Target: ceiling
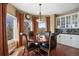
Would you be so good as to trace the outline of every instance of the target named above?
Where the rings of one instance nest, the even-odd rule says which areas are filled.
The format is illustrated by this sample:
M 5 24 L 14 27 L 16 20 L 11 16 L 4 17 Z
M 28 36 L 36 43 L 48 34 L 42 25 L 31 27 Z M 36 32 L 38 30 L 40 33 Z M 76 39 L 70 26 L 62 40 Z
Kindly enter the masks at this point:
M 79 7 L 79 3 L 42 3 L 41 9 L 42 15 L 46 15 L 57 14 L 61 14 L 74 9 Z M 35 15 L 39 15 L 39 14 L 40 8 L 39 10 L 40 6 L 39 8 L 39 3 L 11 3 L 12 5 L 21 10 L 28 13 Z

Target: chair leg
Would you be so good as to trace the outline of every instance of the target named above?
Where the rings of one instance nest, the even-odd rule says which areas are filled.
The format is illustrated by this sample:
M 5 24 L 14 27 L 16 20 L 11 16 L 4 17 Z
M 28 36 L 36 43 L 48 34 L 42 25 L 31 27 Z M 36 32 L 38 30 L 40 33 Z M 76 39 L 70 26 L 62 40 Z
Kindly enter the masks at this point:
M 28 50 L 24 48 L 24 52 L 23 55 L 25 56 L 29 56 L 29 51 Z
M 56 48 L 54 49 L 49 52 L 49 56 L 56 56 L 57 55 Z

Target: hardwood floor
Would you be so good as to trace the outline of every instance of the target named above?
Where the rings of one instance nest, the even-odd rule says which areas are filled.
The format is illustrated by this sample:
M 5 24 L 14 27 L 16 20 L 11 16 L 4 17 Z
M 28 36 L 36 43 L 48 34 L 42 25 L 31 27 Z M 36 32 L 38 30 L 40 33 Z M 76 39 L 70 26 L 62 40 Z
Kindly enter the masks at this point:
M 50 52 L 50 56 L 79 56 L 79 49 L 64 45 L 63 44 L 57 44 L 57 47 L 56 50 L 51 50 L 51 52 Z M 20 48 L 20 52 L 18 53 L 18 56 L 28 56 L 28 51 L 26 49 L 24 54 L 24 49 L 22 49 Z M 29 53 L 30 54 L 30 56 L 37 56 L 34 51 L 32 51 Z M 13 56 L 16 55 L 17 53 L 14 54 L 12 54 Z M 40 54 L 37 55 L 41 56 Z M 43 54 L 42 56 L 44 56 Z M 34 54 L 33 53 L 34 53 Z M 35 55 L 34 54 L 35 54 Z
M 51 55 L 54 56 L 52 55 L 57 56 L 79 56 L 79 49 L 68 46 L 61 44 L 57 44 L 56 52 L 55 50 L 54 53 L 52 49 Z
M 40 50 L 35 49 L 33 50 L 28 52 L 26 49 L 25 52 L 21 55 L 23 56 L 48 56 L 48 54 L 44 51 L 40 49 Z M 27 55 L 27 54 L 28 54 L 29 55 Z

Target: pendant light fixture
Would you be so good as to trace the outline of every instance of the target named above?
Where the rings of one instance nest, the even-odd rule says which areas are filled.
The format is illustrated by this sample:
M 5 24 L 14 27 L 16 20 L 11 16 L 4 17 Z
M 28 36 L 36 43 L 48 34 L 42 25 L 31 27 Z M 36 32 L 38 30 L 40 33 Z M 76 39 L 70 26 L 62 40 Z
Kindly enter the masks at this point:
M 42 18 L 41 11 L 41 6 L 42 4 L 40 2 L 39 7 L 40 7 L 39 10 L 40 10 L 39 15 L 39 20 L 38 18 L 37 22 L 42 22 Z
M 41 22 L 42 17 L 41 16 L 41 5 L 43 4 L 39 4 L 40 8 L 39 18 Z

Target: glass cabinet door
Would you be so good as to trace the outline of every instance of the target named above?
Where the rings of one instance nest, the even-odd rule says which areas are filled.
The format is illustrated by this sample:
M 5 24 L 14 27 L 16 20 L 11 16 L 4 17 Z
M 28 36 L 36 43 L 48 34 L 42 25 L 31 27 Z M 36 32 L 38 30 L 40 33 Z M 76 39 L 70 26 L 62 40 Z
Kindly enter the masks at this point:
M 71 16 L 66 16 L 66 28 L 71 28 Z
M 78 14 L 74 14 L 73 16 L 72 14 L 72 26 L 73 28 L 77 28 L 78 26 Z
M 59 28 L 60 28 L 60 18 L 57 18 L 56 21 L 56 27 Z
M 65 28 L 65 17 L 61 17 L 61 28 Z

